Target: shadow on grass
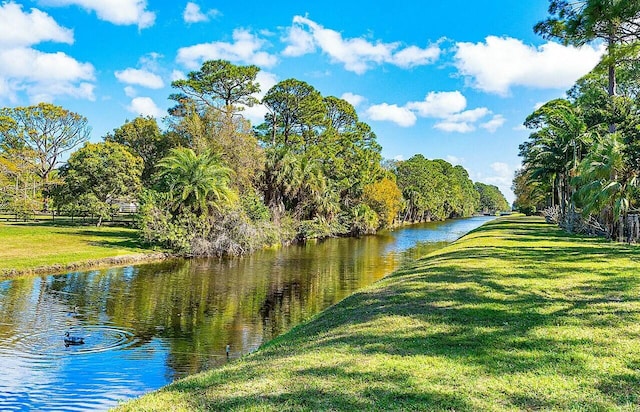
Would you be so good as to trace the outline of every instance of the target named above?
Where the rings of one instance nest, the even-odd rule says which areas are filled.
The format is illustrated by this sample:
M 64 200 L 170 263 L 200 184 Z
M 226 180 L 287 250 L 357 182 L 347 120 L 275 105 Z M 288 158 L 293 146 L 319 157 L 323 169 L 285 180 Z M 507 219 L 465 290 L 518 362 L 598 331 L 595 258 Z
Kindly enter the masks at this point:
M 640 397 L 640 347 L 629 347 L 640 340 L 637 324 L 640 320 L 640 267 L 636 256 L 639 248 L 589 239 L 579 242 L 537 219 L 505 220 L 490 223 L 474 231 L 473 236 L 502 237 L 518 243 L 519 247 L 495 246 L 444 250 L 399 271 L 382 281 L 377 287 L 352 295 L 307 323 L 268 343 L 243 365 L 207 375 L 207 379 L 191 380 L 170 385 L 165 392 L 193 390 L 195 406 L 205 404 L 213 409 L 329 410 L 472 410 L 488 396 L 495 408 L 532 410 L 543 409 L 567 409 L 598 410 L 637 407 Z M 207 395 L 207 390 L 223 381 L 242 382 L 264 379 L 257 371 L 260 364 L 283 365 L 296 356 L 332 352 L 351 360 L 349 365 L 330 366 L 306 365 L 292 373 L 291 384 L 276 394 L 243 394 Z M 395 359 L 428 359 L 475 373 L 487 387 L 476 387 L 463 376 L 458 381 L 448 376 L 446 370 L 430 378 L 428 391 L 413 372 L 378 369 L 373 374 L 358 366 L 379 362 L 381 358 L 390 363 Z M 347 396 L 348 391 L 328 390 L 323 385 L 348 387 L 362 382 L 367 386 L 356 396 Z M 516 375 L 524 377 L 534 389 L 508 382 Z M 559 382 L 575 385 L 573 390 L 554 387 Z M 298 379 L 314 386 L 306 390 L 295 384 Z M 628 365 L 614 368 L 616 362 Z M 498 390 L 491 384 L 502 385 Z
M 143 249 L 147 247 L 137 233 L 129 230 L 121 229 L 115 230 L 114 228 L 107 231 L 98 229 L 95 229 L 89 229 L 79 230 L 77 233 L 78 235 L 90 237 L 94 239 L 99 238 L 99 241 L 93 240 L 90 243 L 106 247 L 123 248 L 128 248 Z

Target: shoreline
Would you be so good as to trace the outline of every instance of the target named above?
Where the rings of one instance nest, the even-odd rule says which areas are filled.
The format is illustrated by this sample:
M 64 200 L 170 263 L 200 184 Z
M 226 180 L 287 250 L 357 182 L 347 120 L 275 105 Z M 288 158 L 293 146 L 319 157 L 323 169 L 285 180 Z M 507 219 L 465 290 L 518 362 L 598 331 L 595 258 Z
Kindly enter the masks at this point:
M 0 269 L 0 281 L 12 279 L 25 276 L 54 275 L 72 271 L 81 271 L 102 268 L 127 266 L 133 264 L 140 264 L 149 263 L 178 258 L 189 259 L 194 258 L 194 256 L 182 255 L 170 252 L 139 252 L 113 256 L 108 256 L 100 258 L 79 260 L 66 263 L 55 263 L 18 269 L 14 268 L 10 268 Z M 443 223 L 450 220 L 463 219 L 465 218 L 452 218 L 441 221 L 407 222 L 394 226 L 391 230 L 397 230 L 413 225 L 429 223 Z M 276 249 L 289 246 L 300 242 L 294 242 L 272 246 L 267 246 L 263 249 Z M 309 239 L 300 243 L 309 242 L 320 242 L 325 239 Z M 80 226 L 84 229 L 95 230 L 95 227 L 90 227 Z M 342 236 L 346 238 L 355 236 Z M 250 256 L 253 252 L 246 254 Z M 474 215 L 473 217 L 483 217 Z M 23 222 L 19 222 L 21 226 Z
M 0 281 L 14 279 L 22 276 L 55 275 L 73 271 L 84 271 L 94 269 L 98 269 L 127 266 L 133 264 L 152 263 L 176 258 L 180 257 L 167 252 L 155 252 L 153 253 L 148 253 L 132 254 L 101 258 L 84 261 L 72 262 L 65 264 L 54 264 L 22 269 L 8 269 L 0 270 Z
M 354 410 L 525 410 L 630 409 L 640 398 L 640 371 L 628 369 L 640 361 L 639 323 L 640 263 L 636 259 L 639 247 L 612 243 L 602 239 L 570 235 L 538 218 L 520 216 L 495 219 L 448 245 L 366 287 L 260 347 L 257 351 L 227 365 L 183 378 L 138 398 L 123 402 L 116 410 Z

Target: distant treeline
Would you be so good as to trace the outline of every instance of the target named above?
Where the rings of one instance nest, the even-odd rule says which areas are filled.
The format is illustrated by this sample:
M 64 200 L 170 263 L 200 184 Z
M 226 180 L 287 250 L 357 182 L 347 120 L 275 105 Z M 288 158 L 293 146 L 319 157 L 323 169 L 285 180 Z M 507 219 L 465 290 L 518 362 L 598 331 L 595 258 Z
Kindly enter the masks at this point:
M 103 222 L 122 202 L 135 201 L 139 206 L 138 225 L 145 240 L 185 254 L 198 255 L 242 254 L 265 246 L 312 238 L 368 234 L 403 223 L 469 216 L 477 211 L 490 212 L 510 209 L 497 187 L 472 182 L 465 168 L 418 155 L 404 161 L 383 160 L 376 136 L 369 125 L 359 119 L 354 107 L 343 99 L 321 95 L 314 87 L 300 80 L 287 78 L 268 90 L 261 102 L 268 111 L 262 124 L 252 126 L 243 116 L 243 109 L 259 103 L 254 96 L 260 91 L 256 66 L 237 66 L 225 61 L 206 61 L 199 70 L 172 84 L 176 92 L 169 97 L 176 103 L 164 120 L 167 126 L 163 131 L 153 117 L 138 117 L 113 130 L 99 143 L 87 143 L 90 130 L 84 117 L 52 104 L 0 109 L 0 208 L 25 217 L 37 210 L 54 210 L 71 216 L 89 212 Z M 57 169 L 62 154 L 72 151 L 66 163 Z

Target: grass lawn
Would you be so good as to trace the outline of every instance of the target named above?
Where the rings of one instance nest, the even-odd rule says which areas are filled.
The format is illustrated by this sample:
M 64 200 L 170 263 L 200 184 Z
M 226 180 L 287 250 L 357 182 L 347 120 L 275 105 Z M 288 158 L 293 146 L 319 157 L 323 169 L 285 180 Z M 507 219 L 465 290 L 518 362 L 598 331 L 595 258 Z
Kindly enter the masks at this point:
M 510 410 L 640 410 L 640 248 L 599 239 L 570 236 L 536 218 L 510 217 L 493 221 L 455 243 L 357 293 L 268 344 L 255 353 L 223 367 L 186 378 L 120 407 L 124 410 L 254 410 L 258 411 L 375 410 L 475 411 Z
M 58 226 L 50 221 L 42 223 L 0 223 L 0 274 L 7 273 L 12 270 L 23 271 L 45 266 L 63 266 L 92 261 L 98 259 L 153 252 L 141 246 L 136 230 L 119 227 L 72 226 L 66 225 Z

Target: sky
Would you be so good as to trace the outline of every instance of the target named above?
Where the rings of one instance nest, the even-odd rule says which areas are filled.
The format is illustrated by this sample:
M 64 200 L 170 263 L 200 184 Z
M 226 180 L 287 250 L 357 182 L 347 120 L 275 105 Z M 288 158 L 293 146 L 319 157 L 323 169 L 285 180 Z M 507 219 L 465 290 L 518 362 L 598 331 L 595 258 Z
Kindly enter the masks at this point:
M 577 49 L 549 41 L 533 33 L 533 25 L 547 17 L 548 0 L 350 1 L 263 1 L 59 0 L 9 1 L 0 1 L 0 106 L 11 107 L 50 102 L 85 116 L 91 126 L 93 143 L 138 115 L 152 115 L 162 121 L 172 103 L 167 97 L 175 91 L 170 83 L 199 68 L 205 60 L 224 59 L 238 65 L 258 65 L 261 96 L 278 81 L 293 78 L 307 82 L 325 96 L 341 97 L 354 105 L 361 120 L 369 124 L 378 137 L 384 158 L 402 160 L 419 153 L 430 159 L 443 159 L 466 168 L 472 180 L 498 186 L 510 202 L 515 198 L 510 189 L 514 171 L 521 165 L 517 147 L 530 135 L 521 123 L 542 103 L 564 95 L 574 82 L 595 67 L 603 52 L 602 45 L 593 44 Z M 261 123 L 266 110 L 256 105 L 243 113 L 255 124 Z

